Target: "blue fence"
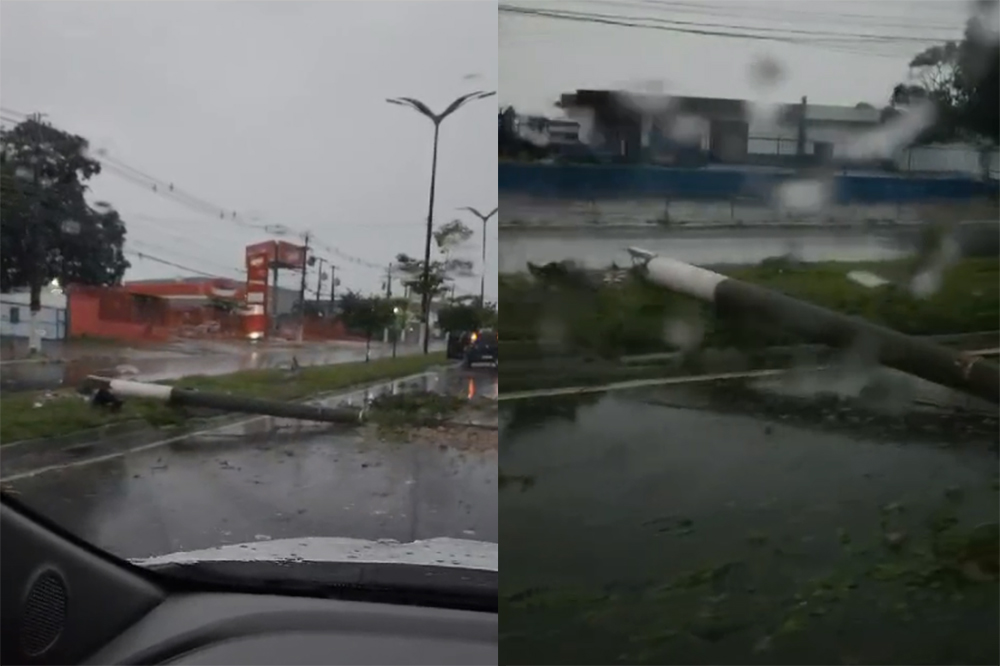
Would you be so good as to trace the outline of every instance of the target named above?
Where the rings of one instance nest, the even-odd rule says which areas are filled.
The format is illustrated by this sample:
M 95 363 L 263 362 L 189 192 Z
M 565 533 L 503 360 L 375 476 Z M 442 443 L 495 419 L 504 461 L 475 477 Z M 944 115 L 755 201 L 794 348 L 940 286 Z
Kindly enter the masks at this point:
M 793 176 L 789 173 L 728 169 L 683 169 L 640 166 L 592 165 L 563 165 L 500 162 L 498 172 L 498 192 L 552 198 L 585 199 L 639 197 L 701 200 L 766 199 L 775 186 Z M 926 178 L 897 176 L 890 174 L 856 174 L 835 177 L 837 203 L 863 202 L 868 203 L 893 202 L 911 203 L 929 201 L 977 199 L 997 195 L 997 184 L 959 177 Z

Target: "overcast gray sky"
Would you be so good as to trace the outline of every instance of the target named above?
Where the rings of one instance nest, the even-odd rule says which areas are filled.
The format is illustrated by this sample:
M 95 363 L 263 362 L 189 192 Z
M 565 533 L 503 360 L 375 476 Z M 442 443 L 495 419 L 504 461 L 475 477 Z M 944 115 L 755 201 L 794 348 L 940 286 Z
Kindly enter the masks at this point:
M 381 288 L 381 271 L 339 257 L 332 248 L 379 266 L 387 265 L 398 252 L 422 255 L 433 132 L 431 122 L 410 110 L 385 103 L 386 97 L 413 96 L 439 110 L 461 94 L 478 89 L 497 90 L 497 4 L 489 0 L 273 2 L 152 2 L 3 0 L 0 21 L 0 100 L 5 110 L 47 113 L 52 124 L 82 135 L 120 161 L 256 223 L 282 224 L 317 234 L 322 254 L 338 263 L 342 287 L 369 291 Z M 93 181 L 94 200 L 109 200 L 128 222 L 130 248 L 189 267 L 238 278 L 245 244 L 266 239 L 267 234 L 186 207 L 115 175 L 103 174 Z M 496 205 L 495 99 L 469 104 L 442 125 L 435 222 L 445 223 L 459 215 L 455 208 L 468 205 L 487 211 Z M 135 257 L 128 278 L 172 277 L 185 272 Z M 490 225 L 487 294 L 496 296 L 496 227 Z M 477 233 L 467 252 L 479 261 L 481 224 L 468 218 Z M 479 278 L 462 281 L 458 290 L 478 294 Z M 289 273 L 279 282 L 290 286 L 298 281 Z
M 501 102 L 533 112 L 553 113 L 551 106 L 560 93 L 580 88 L 649 89 L 647 82 L 656 81 L 669 94 L 747 99 L 769 102 L 795 102 L 805 94 L 812 103 L 853 105 L 861 101 L 883 106 L 894 84 L 906 78 L 908 60 L 927 45 L 961 37 L 970 6 L 961 0 L 690 0 L 681 3 L 663 0 L 562 0 L 558 2 L 501 1 L 501 5 L 603 14 L 634 23 L 636 17 L 673 21 L 674 28 L 750 33 L 802 40 L 799 44 L 768 40 L 697 35 L 501 14 L 500 27 Z M 779 62 L 784 75 L 779 85 L 763 92 L 747 73 L 752 64 L 764 58 Z

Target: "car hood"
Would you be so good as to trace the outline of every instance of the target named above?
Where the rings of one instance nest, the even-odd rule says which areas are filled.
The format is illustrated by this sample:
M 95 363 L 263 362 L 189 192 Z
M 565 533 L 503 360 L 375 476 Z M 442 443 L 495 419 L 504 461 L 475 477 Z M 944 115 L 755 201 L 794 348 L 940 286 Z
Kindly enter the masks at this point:
M 227 545 L 201 550 L 180 552 L 148 558 L 130 560 L 134 565 L 152 567 L 173 564 L 189 564 L 207 562 L 326 562 L 380 564 L 407 564 L 498 572 L 499 549 L 496 543 L 450 538 L 438 538 L 408 542 L 329 537 L 309 537 L 305 538 L 280 539 Z

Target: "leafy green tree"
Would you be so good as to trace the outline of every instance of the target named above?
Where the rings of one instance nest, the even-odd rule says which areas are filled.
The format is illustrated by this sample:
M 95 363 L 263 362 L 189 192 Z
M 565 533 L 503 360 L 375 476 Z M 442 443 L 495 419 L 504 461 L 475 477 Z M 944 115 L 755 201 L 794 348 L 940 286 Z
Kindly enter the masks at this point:
M 341 296 L 341 310 L 340 317 L 347 329 L 364 334 L 366 342 L 366 362 L 370 360 L 370 346 L 372 338 L 377 333 L 393 326 L 395 321 L 394 304 L 390 299 L 374 296 L 367 297 L 350 291 Z
M 87 156 L 88 142 L 82 137 L 70 134 L 38 120 L 29 119 L 12 128 L 0 130 L 0 169 L 2 188 L 0 195 L 0 247 L 0 288 L 4 291 L 31 286 L 33 306 L 37 305 L 41 286 L 55 279 L 68 283 L 95 285 L 118 285 L 129 265 L 123 251 L 127 228 L 118 213 L 105 201 L 90 206 L 85 199 L 88 179 L 100 173 L 101 163 Z
M 486 302 L 480 305 L 482 326 L 484 328 L 493 328 L 498 330 L 498 307 L 496 303 L 490 302 Z
M 938 121 L 917 140 L 921 142 L 956 140 L 988 139 L 995 144 L 1000 140 L 1000 93 L 997 88 L 1000 77 L 1000 43 L 985 34 L 982 25 L 983 17 L 995 14 L 996 0 L 979 2 L 977 15 L 969 19 L 963 39 L 929 47 L 914 56 L 909 65 L 911 82 L 896 84 L 890 96 L 890 106 L 883 113 L 883 120 L 893 117 L 900 108 L 920 102 L 932 102 L 938 113 Z
M 435 229 L 433 236 L 437 251 L 441 258 L 431 260 L 425 281 L 423 261 L 405 254 L 398 254 L 396 260 L 397 266 L 404 276 L 404 283 L 413 293 L 422 297 L 426 294 L 432 299 L 446 295 L 450 289 L 449 284 L 455 277 L 467 277 L 473 274 L 473 262 L 455 255 L 458 249 L 473 236 L 473 231 L 458 219 Z
M 472 331 L 484 328 L 495 328 L 497 320 L 497 312 L 495 304 L 488 303 L 481 306 L 476 297 L 470 297 L 463 299 L 458 299 L 441 308 L 438 313 L 438 322 L 443 331 Z

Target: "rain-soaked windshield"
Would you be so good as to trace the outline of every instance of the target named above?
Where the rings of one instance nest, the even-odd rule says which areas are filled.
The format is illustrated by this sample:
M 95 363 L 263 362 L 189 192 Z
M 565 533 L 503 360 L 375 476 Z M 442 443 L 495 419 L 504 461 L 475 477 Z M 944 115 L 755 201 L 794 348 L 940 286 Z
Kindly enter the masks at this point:
M 998 663 L 998 650 L 998 350 L 1000 318 L 998 23 L 996 2 L 700 0 L 696 2 L 604 0 L 500 1 L 499 192 L 500 299 L 506 307 L 504 392 L 500 396 L 500 512 L 506 559 L 501 588 L 501 653 L 504 663 L 834 663 Z
M 497 360 L 446 352 L 448 333 L 497 327 L 497 257 L 492 118 L 496 87 L 496 9 L 492 4 L 439 2 L 101 3 L 4 3 L 2 10 L 2 395 L 0 399 L 0 473 L 4 491 L 115 556 L 137 561 L 240 545 L 246 552 L 307 560 L 318 538 L 335 545 L 379 541 L 378 548 L 429 541 L 440 566 L 470 564 L 449 553 L 480 552 L 484 568 L 497 567 Z

